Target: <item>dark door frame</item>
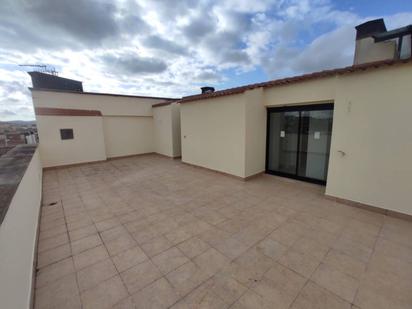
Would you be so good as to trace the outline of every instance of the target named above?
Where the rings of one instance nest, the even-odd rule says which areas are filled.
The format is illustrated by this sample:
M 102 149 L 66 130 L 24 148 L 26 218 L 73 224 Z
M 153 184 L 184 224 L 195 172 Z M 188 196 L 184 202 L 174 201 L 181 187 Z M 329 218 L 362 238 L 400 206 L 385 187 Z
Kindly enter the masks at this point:
M 268 166 L 269 152 L 269 146 L 270 138 L 269 134 L 270 130 L 270 114 L 276 112 L 286 112 L 299 111 L 298 139 L 297 144 L 299 151 L 300 141 L 300 135 L 302 118 L 300 112 L 304 111 L 323 110 L 334 110 L 334 103 L 324 103 L 322 104 L 316 104 L 306 105 L 292 106 L 270 107 L 267 108 L 267 117 L 266 140 L 266 146 L 265 169 L 265 173 L 285 177 L 317 184 L 326 185 L 326 181 L 297 175 L 297 170 L 299 166 L 299 152 L 298 150 L 296 161 L 296 174 L 290 174 L 282 172 L 277 171 L 269 170 Z

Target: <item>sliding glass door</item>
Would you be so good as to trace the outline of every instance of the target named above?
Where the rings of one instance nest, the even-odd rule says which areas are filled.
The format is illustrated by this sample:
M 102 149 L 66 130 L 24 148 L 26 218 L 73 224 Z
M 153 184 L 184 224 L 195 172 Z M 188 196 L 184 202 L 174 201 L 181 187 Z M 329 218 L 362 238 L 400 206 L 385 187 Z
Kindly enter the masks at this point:
M 266 164 L 266 170 L 268 173 L 300 179 L 323 184 L 326 182 L 331 137 L 333 114 L 333 104 L 323 104 L 306 106 L 274 108 L 268 109 L 267 153 Z

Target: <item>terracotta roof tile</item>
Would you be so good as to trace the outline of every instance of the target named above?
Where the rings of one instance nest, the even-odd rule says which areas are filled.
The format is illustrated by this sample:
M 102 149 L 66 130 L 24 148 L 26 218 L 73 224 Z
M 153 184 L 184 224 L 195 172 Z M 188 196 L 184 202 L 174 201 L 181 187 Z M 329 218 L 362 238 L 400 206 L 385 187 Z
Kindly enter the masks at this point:
M 249 90 L 262 87 L 265 88 L 284 85 L 315 79 L 356 72 L 379 68 L 397 64 L 410 63 L 412 58 L 407 59 L 397 60 L 388 60 L 373 62 L 334 69 L 310 73 L 297 76 L 278 79 L 260 83 L 253 84 L 217 91 L 211 93 L 201 94 L 184 97 L 181 99 L 181 103 L 184 103 L 213 98 L 230 95 L 239 94 Z
M 169 105 L 173 103 L 180 103 L 180 100 L 173 100 L 171 101 L 166 101 L 158 103 L 152 105 L 152 108 L 158 107 L 165 106 Z

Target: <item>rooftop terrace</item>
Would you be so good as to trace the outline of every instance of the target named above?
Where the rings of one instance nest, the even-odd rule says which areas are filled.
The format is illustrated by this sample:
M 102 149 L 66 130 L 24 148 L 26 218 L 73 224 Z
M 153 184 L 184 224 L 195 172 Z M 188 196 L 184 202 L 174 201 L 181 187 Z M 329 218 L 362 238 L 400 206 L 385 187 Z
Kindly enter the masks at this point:
M 258 308 L 352 308 L 356 309 L 407 308 L 412 307 L 412 244 L 412 223 L 328 200 L 323 196 L 323 187 L 264 175 L 245 182 L 213 172 L 185 165 L 180 162 L 154 155 L 136 157 L 45 171 L 43 181 L 43 198 L 38 249 L 35 308 L 231 308 L 235 309 Z

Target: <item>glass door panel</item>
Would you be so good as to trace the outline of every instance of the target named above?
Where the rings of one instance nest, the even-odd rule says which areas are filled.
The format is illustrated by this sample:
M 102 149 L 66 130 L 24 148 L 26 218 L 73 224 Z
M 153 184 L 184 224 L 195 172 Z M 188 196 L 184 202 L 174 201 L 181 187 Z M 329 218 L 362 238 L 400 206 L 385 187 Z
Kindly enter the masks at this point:
M 328 168 L 333 116 L 333 104 L 323 104 L 321 105 L 315 105 L 292 107 L 285 107 L 269 109 L 268 114 L 267 149 L 266 170 L 269 173 L 320 183 L 326 183 L 327 172 Z
M 268 168 L 271 170 L 275 170 L 283 173 L 292 174 L 296 174 L 296 169 L 298 145 L 299 121 L 299 112 L 292 111 L 294 112 L 288 112 L 270 113 L 270 119 L 269 134 L 270 136 Z
M 326 181 L 331 138 L 332 122 L 332 118 L 333 114 L 332 110 L 315 110 L 311 111 L 302 111 L 301 114 L 300 138 L 298 168 L 298 176 L 299 176 Z

